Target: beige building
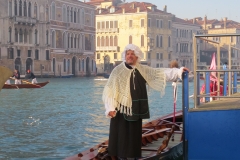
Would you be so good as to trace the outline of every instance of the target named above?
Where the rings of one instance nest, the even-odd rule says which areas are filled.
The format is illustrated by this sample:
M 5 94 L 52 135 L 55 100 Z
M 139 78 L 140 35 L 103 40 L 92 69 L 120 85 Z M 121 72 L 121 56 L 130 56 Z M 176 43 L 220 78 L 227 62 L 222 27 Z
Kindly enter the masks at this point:
M 17 68 L 24 76 L 26 69 L 31 69 L 36 75 L 49 76 L 60 76 L 73 75 L 77 76 L 94 75 L 96 72 L 94 50 L 95 52 L 95 7 L 77 0 L 18 0 L 0 0 L 0 23 L 1 27 L 0 34 L 0 45 L 1 49 L 0 56 L 0 64 L 8 67 L 11 69 Z
M 193 23 L 187 20 L 182 19 L 175 17 L 173 19 L 172 33 L 173 41 L 173 59 L 177 59 L 179 63 L 179 66 L 184 66 L 190 69 L 191 70 L 193 70 L 193 34 L 197 34 L 201 32 L 202 31 L 201 26 L 197 24 L 193 24 Z M 200 45 L 201 47 L 200 41 L 197 41 L 197 53 L 201 52 L 200 51 Z
M 172 60 L 172 19 L 173 15 L 166 12 L 166 7 L 164 11 L 159 10 L 156 6 L 150 3 L 140 2 L 123 3 L 119 0 L 103 1 L 96 0 L 92 0 L 88 3 L 97 6 L 96 13 L 96 65 L 97 63 L 98 74 L 106 73 L 111 71 L 114 66 L 118 64 L 122 61 L 122 52 L 127 44 L 131 43 L 136 45 L 140 47 L 144 54 L 144 58 L 141 62 L 153 67 L 168 67 L 169 62 Z
M 207 34 L 226 34 L 230 33 L 239 34 L 240 32 L 240 23 L 230 20 L 227 19 L 227 17 L 221 20 L 214 19 L 210 20 L 207 19 L 207 16 L 203 17 L 205 18 L 198 17 L 191 20 L 189 20 L 195 24 L 201 25 L 202 29 L 202 33 Z M 239 66 L 240 62 L 240 51 L 236 49 L 234 48 L 236 48 L 240 49 L 240 37 L 209 37 L 208 39 L 215 41 L 220 43 L 221 51 L 221 64 L 222 64 L 226 61 L 228 61 L 228 53 L 229 45 L 231 45 L 232 46 L 231 51 L 232 65 L 237 66 Z M 203 41 L 202 45 L 201 52 L 202 57 L 206 56 L 206 53 L 210 52 L 214 53 L 213 52 L 217 53 L 217 49 L 215 44 L 209 43 Z M 210 64 L 205 63 L 201 65 L 205 66 Z M 201 61 L 204 61 L 203 57 L 202 59 L 200 58 Z

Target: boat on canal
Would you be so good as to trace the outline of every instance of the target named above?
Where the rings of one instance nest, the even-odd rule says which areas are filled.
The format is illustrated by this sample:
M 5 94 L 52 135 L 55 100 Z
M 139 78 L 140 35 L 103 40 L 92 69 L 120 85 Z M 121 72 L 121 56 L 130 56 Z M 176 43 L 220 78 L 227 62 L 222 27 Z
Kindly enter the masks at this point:
M 4 84 L 2 88 L 3 89 L 21 89 L 26 88 L 24 89 L 37 88 L 41 88 L 48 84 L 50 82 L 48 81 L 45 82 L 33 84 L 29 82 L 30 83 L 15 84 Z
M 174 160 L 181 159 L 183 155 L 183 149 L 182 138 L 183 134 L 182 129 L 183 119 L 181 110 L 173 114 L 166 115 L 144 124 L 142 127 L 142 157 L 138 160 L 149 160 L 156 159 L 165 160 L 163 159 Z M 111 158 L 108 154 L 108 139 L 107 141 L 100 143 L 89 149 L 71 157 L 66 158 L 66 160 L 111 160 Z

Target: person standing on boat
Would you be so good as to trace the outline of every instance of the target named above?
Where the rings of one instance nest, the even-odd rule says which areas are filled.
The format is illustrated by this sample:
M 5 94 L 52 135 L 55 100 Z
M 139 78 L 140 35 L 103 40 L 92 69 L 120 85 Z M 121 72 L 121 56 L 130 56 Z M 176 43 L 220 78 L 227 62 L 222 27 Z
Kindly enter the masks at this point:
M 20 72 L 16 69 L 15 69 L 12 77 L 15 79 L 15 84 L 21 84 L 20 76 Z
M 141 148 L 142 126 L 142 119 L 149 119 L 150 117 L 148 103 L 148 98 L 147 94 L 146 85 L 147 84 L 152 88 L 159 91 L 163 94 L 165 89 L 166 81 L 175 81 L 182 76 L 183 71 L 189 71 L 187 68 L 183 67 L 179 69 L 177 68 L 152 68 L 148 66 L 140 64 L 140 60 L 143 58 L 143 54 L 139 47 L 133 44 L 128 44 L 125 48 L 122 54 L 123 58 L 123 62 L 114 68 L 104 88 L 102 98 L 105 105 L 106 110 L 105 115 L 110 118 L 110 128 L 108 149 L 108 153 L 113 159 L 118 158 L 141 158 Z
M 38 83 L 34 74 L 29 70 L 27 70 L 27 75 L 26 75 L 28 79 L 32 79 L 32 84 L 34 84 Z

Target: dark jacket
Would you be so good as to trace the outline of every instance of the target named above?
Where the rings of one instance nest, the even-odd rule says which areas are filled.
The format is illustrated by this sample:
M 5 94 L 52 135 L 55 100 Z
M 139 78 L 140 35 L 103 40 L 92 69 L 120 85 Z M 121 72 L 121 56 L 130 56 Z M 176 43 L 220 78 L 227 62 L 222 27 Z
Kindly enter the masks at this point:
M 130 80 L 130 90 L 132 101 L 132 116 L 126 116 L 128 115 L 124 114 L 125 119 L 129 121 L 135 121 L 139 119 L 146 119 L 150 118 L 149 109 L 147 92 L 146 85 L 146 81 L 142 76 L 137 69 L 135 69 L 135 73 L 132 73 Z M 126 64 L 126 67 L 130 69 L 132 69 L 132 67 Z M 135 79 L 134 77 L 135 74 Z
M 15 72 L 12 77 L 15 77 L 15 79 L 20 79 L 20 72 L 18 70 L 16 74 Z
M 35 75 L 31 72 L 29 73 L 27 73 L 26 76 L 27 79 L 32 79 L 36 78 Z

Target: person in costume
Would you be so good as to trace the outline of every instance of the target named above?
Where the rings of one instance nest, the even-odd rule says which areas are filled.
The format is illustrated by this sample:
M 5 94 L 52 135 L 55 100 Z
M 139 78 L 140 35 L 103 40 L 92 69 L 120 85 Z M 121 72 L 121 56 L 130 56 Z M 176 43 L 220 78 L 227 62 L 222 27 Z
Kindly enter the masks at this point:
M 108 149 L 108 153 L 113 159 L 120 158 L 141 158 L 141 148 L 142 126 L 142 119 L 146 119 L 150 118 L 148 103 L 148 99 L 146 87 L 146 84 L 152 88 L 161 92 L 162 96 L 164 93 L 166 81 L 175 81 L 182 76 L 183 71 L 189 71 L 187 68 L 183 67 L 179 69 L 177 68 L 152 68 L 146 65 L 140 64 L 140 60 L 143 58 L 143 54 L 139 47 L 133 44 L 128 44 L 125 48 L 122 54 L 123 58 L 123 62 L 114 68 L 104 88 L 102 98 L 105 105 L 106 110 L 105 115 L 110 118 L 110 128 Z
M 27 71 L 27 75 L 25 76 L 29 79 L 32 79 L 32 84 L 34 84 L 38 83 L 34 74 L 28 69 Z

